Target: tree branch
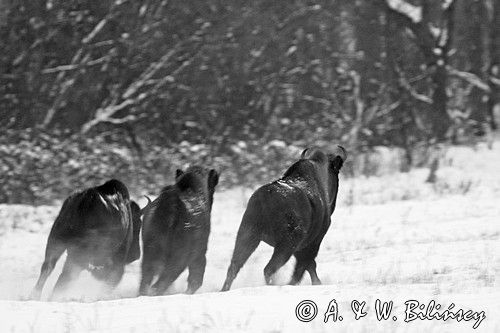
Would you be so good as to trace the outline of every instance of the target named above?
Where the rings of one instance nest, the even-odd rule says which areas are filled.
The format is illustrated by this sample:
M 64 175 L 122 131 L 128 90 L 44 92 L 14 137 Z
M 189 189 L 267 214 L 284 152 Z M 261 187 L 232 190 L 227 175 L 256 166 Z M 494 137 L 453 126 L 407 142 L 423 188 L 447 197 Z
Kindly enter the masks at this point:
M 413 40 L 423 53 L 428 62 L 433 63 L 437 62 L 437 57 L 434 51 L 436 44 L 436 40 L 428 26 L 424 25 L 422 17 L 419 21 L 414 21 L 407 13 L 397 10 L 403 8 L 400 6 L 392 6 L 388 3 L 388 0 L 376 0 L 376 4 L 385 10 L 390 17 L 401 26 L 410 30 L 414 36 Z M 389 1 L 394 2 L 390 0 Z
M 394 70 L 398 73 L 400 86 L 406 90 L 412 97 L 419 101 L 423 102 L 427 104 L 432 104 L 433 102 L 432 98 L 423 94 L 418 93 L 415 88 L 411 86 L 411 85 L 404 75 L 402 70 L 396 65 Z
M 88 61 L 84 63 L 74 64 L 62 65 L 51 68 L 44 69 L 40 72 L 43 74 L 49 74 L 67 71 L 70 71 L 80 69 L 84 67 L 88 67 L 102 63 L 110 58 L 109 54 L 97 59 Z
M 115 1 L 111 6 L 106 16 L 95 25 L 91 32 L 81 39 L 81 46 L 74 55 L 69 66 L 74 66 L 78 67 L 85 66 L 85 63 L 89 61 L 90 56 L 87 54 L 83 56 L 85 50 L 89 43 L 93 41 L 115 14 L 115 8 L 127 2 L 127 0 Z M 55 80 L 50 93 L 58 96 L 48 111 L 42 123 L 41 127 L 46 128 L 52 121 L 61 104 L 64 99 L 65 95 L 69 88 L 75 80 L 79 72 L 77 71 L 74 76 L 68 79 L 60 86 L 62 79 L 63 81 L 68 70 L 64 70 L 60 71 L 56 71 L 59 73 Z
M 130 106 L 139 104 L 144 101 L 150 96 L 156 94 L 161 87 L 167 83 L 175 81 L 175 76 L 179 74 L 182 70 L 189 66 L 201 52 L 203 48 L 200 48 L 191 58 L 186 60 L 177 68 L 168 75 L 163 76 L 151 89 L 143 93 L 139 93 L 135 98 L 131 96 L 137 92 L 137 89 L 131 94 L 127 94 L 128 98 L 123 97 L 127 93 L 128 89 L 122 95 L 123 101 L 118 104 L 115 104 L 117 100 L 116 97 L 112 103 L 106 106 L 103 106 L 97 110 L 95 118 L 84 124 L 81 131 L 82 133 L 86 133 L 93 127 L 102 122 L 106 122 L 116 124 L 120 124 L 138 119 L 134 116 L 129 115 L 122 118 L 114 118 L 113 116 L 118 112 Z
M 476 75 L 472 73 L 463 71 L 460 71 L 451 67 L 452 66 L 447 66 L 447 68 L 449 75 L 459 78 L 469 83 L 487 93 L 491 92 L 490 86 L 482 80 Z

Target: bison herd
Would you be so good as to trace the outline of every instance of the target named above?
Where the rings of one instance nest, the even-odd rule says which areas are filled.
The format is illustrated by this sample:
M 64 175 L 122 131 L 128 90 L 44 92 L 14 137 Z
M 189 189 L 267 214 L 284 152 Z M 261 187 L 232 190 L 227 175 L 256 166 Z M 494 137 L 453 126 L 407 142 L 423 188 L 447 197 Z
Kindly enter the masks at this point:
M 45 254 L 39 277 L 31 295 L 32 299 L 39 299 L 44 285 L 62 254 L 67 251 L 67 258 L 53 291 L 52 297 L 62 294 L 70 282 L 78 277 L 81 271 L 87 270 L 97 279 L 103 281 L 111 291 L 120 281 L 126 265 L 140 258 L 140 236 L 142 228 L 142 274 L 139 289 L 139 295 L 162 295 L 185 269 L 189 270 L 187 293 L 192 294 L 202 285 L 206 264 L 206 254 L 211 225 L 210 219 L 214 193 L 219 179 L 218 171 L 194 165 L 185 170 L 177 170 L 174 184 L 163 188 L 156 199 L 141 209 L 130 197 L 127 187 L 120 181 L 113 179 L 97 187 L 89 188 L 71 195 L 65 200 L 49 234 Z M 250 198 L 237 234 L 234 250 L 222 291 L 229 290 L 240 269 L 262 240 L 275 249 L 264 270 L 266 284 L 273 284 L 272 275 L 294 255 L 296 264 L 290 284 L 298 284 L 307 270 L 313 284 L 321 284 L 316 271 L 316 257 L 322 240 L 330 225 L 337 197 L 339 182 L 339 172 L 346 158 L 346 151 L 339 145 L 334 151 L 329 153 L 317 148 L 309 148 L 303 151 L 299 160 L 287 169 L 282 178 L 257 189 Z

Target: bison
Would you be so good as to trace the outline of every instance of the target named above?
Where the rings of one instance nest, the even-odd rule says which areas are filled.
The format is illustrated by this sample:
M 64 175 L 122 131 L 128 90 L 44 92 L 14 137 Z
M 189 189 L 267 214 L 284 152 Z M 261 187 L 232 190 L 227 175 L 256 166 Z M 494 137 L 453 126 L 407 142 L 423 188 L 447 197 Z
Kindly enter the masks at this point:
M 31 296 L 34 299 L 39 299 L 45 283 L 63 252 L 67 250 L 67 257 L 63 268 L 54 288 L 53 295 L 59 294 L 64 291 L 70 281 L 76 279 L 82 270 L 88 270 L 97 279 L 105 282 L 110 288 L 114 288 L 120 281 L 123 275 L 125 265 L 140 258 L 139 235 L 141 224 L 141 210 L 135 202 L 130 200 L 128 189 L 122 182 L 112 179 L 99 186 L 86 189 L 71 195 L 65 200 L 59 213 L 51 229 L 46 246 L 45 259 L 42 265 L 40 275 Z
M 158 198 L 145 207 L 142 238 L 143 242 L 142 276 L 139 289 L 140 295 L 162 295 L 166 290 L 187 267 L 189 271 L 187 293 L 192 294 L 202 285 L 205 270 L 207 245 L 210 231 L 211 210 L 215 188 L 218 183 L 219 175 L 214 169 L 209 170 L 199 166 L 193 166 L 184 171 L 178 169 L 176 173 L 175 184 L 163 188 Z
M 316 271 L 316 258 L 321 242 L 331 223 L 331 216 L 335 208 L 339 183 L 339 172 L 346 158 L 346 150 L 339 145 L 335 152 L 328 154 L 317 148 L 308 148 L 302 152 L 301 159 L 293 164 L 285 173 L 281 179 L 265 185 L 256 190 L 249 200 L 248 204 L 238 231 L 234 250 L 222 291 L 229 290 L 233 281 L 241 268 L 262 240 L 273 247 L 274 251 L 270 260 L 264 269 L 264 276 L 267 284 L 271 284 L 273 274 L 288 261 L 293 254 L 296 259 L 296 264 L 290 284 L 296 284 L 300 282 L 306 270 L 310 273 L 312 284 L 321 284 Z

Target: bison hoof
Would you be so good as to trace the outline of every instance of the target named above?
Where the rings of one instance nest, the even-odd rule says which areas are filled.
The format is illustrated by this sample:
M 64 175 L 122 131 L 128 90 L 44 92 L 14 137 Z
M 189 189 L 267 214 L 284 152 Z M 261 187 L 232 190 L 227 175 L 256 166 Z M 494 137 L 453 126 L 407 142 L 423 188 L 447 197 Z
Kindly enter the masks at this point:
M 195 293 L 199 287 L 188 287 L 185 293 L 191 295 Z
M 151 287 L 147 294 L 147 296 L 161 296 L 159 290 L 157 288 Z
M 41 299 L 41 291 L 35 290 L 34 290 L 30 293 L 29 298 L 31 300 L 37 300 L 37 301 Z
M 151 294 L 149 290 L 140 290 L 138 294 L 140 294 L 137 296 L 151 296 Z

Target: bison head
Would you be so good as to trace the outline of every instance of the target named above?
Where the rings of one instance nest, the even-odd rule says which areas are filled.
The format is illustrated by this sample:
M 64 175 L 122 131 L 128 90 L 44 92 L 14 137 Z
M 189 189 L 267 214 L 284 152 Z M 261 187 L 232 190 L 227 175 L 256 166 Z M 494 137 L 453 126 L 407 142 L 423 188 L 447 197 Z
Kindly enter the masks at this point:
M 342 146 L 338 145 L 332 152 L 326 153 L 320 149 L 315 147 L 305 149 L 301 155 L 301 160 L 309 160 L 314 164 L 320 186 L 327 196 L 328 203 L 330 208 L 330 214 L 334 212 L 337 196 L 339 179 L 338 176 L 340 170 L 347 157 L 346 151 Z
M 193 207 L 193 209 L 202 209 L 201 205 L 207 203 L 207 208 L 211 209 L 213 201 L 213 195 L 220 176 L 215 169 L 209 169 L 199 166 L 191 166 L 184 171 L 180 169 L 176 169 L 176 187 L 178 188 L 185 203 L 188 202 L 185 200 L 193 201 L 190 206 L 194 205 L 200 207 Z

